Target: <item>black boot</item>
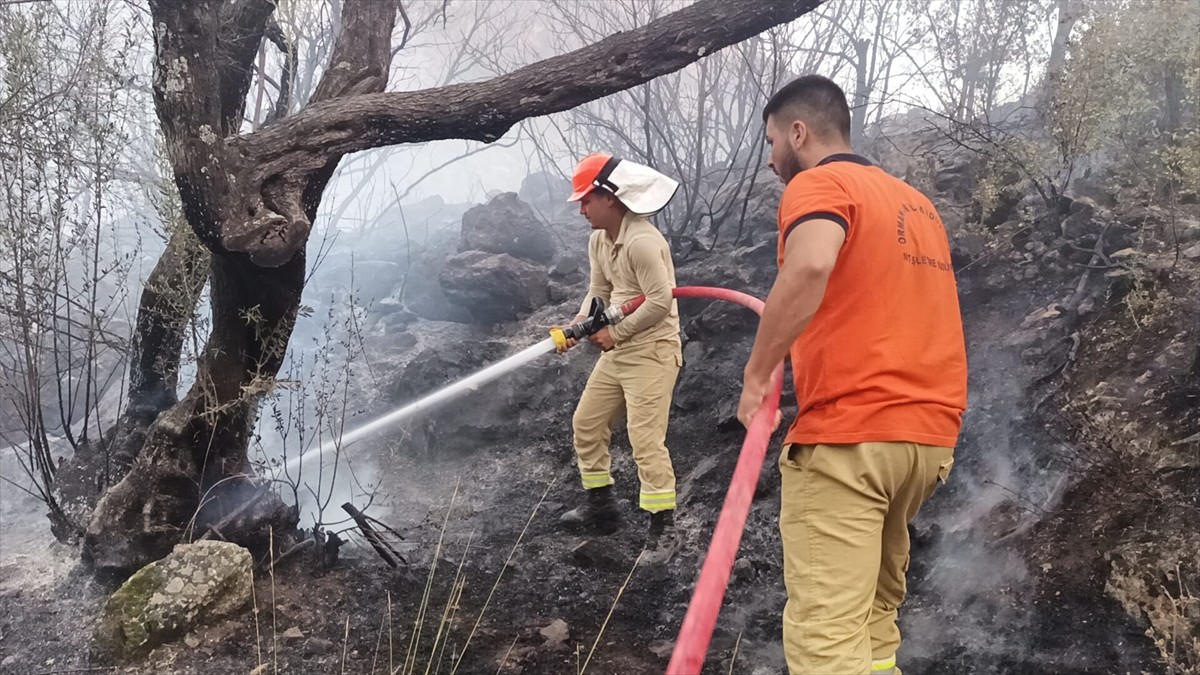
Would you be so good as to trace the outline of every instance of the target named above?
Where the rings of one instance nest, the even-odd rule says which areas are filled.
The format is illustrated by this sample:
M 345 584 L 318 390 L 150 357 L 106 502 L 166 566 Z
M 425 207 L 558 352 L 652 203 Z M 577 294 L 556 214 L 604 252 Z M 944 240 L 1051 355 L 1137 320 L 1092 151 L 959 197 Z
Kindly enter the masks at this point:
M 679 548 L 681 543 L 674 522 L 674 510 L 665 510 L 650 514 L 650 522 L 642 559 L 643 563 L 652 564 L 664 563 L 670 559 Z
M 603 534 L 608 534 L 616 531 L 620 523 L 620 513 L 612 493 L 612 485 L 598 488 L 587 489 L 584 503 L 560 516 L 559 523 L 566 526 L 593 528 Z

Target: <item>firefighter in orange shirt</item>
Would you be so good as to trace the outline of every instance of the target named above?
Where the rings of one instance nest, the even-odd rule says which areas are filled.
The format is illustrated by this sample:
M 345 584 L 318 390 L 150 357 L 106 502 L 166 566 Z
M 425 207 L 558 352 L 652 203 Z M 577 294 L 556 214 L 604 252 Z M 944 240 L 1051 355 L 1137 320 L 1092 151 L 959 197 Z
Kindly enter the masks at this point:
M 947 235 L 936 209 L 924 195 L 853 153 L 850 144 L 850 113 L 843 90 L 827 78 L 811 75 L 795 79 L 772 97 L 764 109 L 771 166 L 786 186 L 779 208 L 779 273 L 768 298 L 751 355 L 746 365 L 739 417 L 747 426 L 765 398 L 773 369 L 790 353 L 799 413 L 788 431 L 779 462 L 782 478 L 780 524 L 788 598 L 783 618 L 783 640 L 789 668 L 794 673 L 898 673 L 896 653 L 901 641 L 896 615 L 905 595 L 910 542 L 906 526 L 938 484 L 947 480 L 966 402 L 967 366 L 959 306 Z

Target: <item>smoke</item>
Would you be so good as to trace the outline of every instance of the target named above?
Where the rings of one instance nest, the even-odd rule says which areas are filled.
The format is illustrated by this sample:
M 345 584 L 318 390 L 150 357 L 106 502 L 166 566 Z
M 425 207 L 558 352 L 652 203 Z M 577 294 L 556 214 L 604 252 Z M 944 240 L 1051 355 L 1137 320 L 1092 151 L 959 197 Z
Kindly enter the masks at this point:
M 912 598 L 900 615 L 906 634 L 915 638 L 906 642 L 901 654 L 907 659 L 944 661 L 946 653 L 967 651 L 973 660 L 991 658 L 1024 664 L 1029 656 L 1037 617 L 1031 609 L 1039 571 L 1032 569 L 1020 550 L 1020 537 L 1033 528 L 1056 504 L 1069 480 L 1065 467 L 1054 464 L 1057 443 L 1029 422 L 1029 397 L 1019 357 L 996 344 L 995 336 L 1002 334 L 1002 318 L 984 314 L 973 318 L 967 311 L 971 369 L 970 398 L 953 471 L 916 519 L 913 561 L 909 577 Z
M 310 308 L 298 321 L 317 325 L 302 332 L 309 334 L 307 340 L 293 340 L 272 392 L 261 402 L 251 454 L 262 475 L 273 476 L 300 509 L 302 527 L 341 521 L 346 517 L 340 506 L 347 501 L 366 511 L 375 500 L 378 489 L 378 470 L 371 455 L 360 445 L 351 448 L 336 442 L 355 426 L 376 394 L 373 386 L 376 379 L 366 354 L 365 339 L 369 303 L 359 296 L 352 269 L 337 291 L 332 291 L 321 305 L 325 311 L 315 321 Z M 316 452 L 323 444 L 336 444 L 330 452 Z
M 58 544 L 49 534 L 46 505 L 36 494 L 37 488 L 21 466 L 23 449 L 16 446 L 0 446 L 0 549 L 0 595 L 14 588 L 26 593 L 38 589 L 51 587 L 66 577 L 75 566 L 78 558 L 74 548 Z M 51 437 L 54 456 L 69 452 L 69 445 L 62 437 Z

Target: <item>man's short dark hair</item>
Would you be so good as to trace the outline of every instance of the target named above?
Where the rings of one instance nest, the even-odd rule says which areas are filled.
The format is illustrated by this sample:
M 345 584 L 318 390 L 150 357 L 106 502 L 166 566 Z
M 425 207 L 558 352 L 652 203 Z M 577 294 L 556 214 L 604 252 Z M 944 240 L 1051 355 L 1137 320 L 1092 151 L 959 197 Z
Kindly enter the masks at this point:
M 774 94 L 763 109 L 764 123 L 771 116 L 786 125 L 799 118 L 810 126 L 816 135 L 827 138 L 837 135 L 847 142 L 850 138 L 851 118 L 845 93 L 837 84 L 828 78 L 818 75 L 806 75 L 793 80 Z

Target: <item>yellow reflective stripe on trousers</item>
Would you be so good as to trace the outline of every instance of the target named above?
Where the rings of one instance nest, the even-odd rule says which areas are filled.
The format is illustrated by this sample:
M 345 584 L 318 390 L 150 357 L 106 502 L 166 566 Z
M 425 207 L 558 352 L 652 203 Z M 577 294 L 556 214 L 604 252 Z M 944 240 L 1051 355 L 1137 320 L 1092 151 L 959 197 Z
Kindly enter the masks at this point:
M 608 472 L 597 472 L 593 473 L 582 473 L 581 476 L 583 487 L 588 489 L 608 486 L 613 484 L 614 482 L 611 476 Z
M 669 492 L 655 493 L 650 493 L 642 492 L 640 495 L 640 505 L 642 509 L 653 511 L 672 509 L 676 508 L 676 494 L 673 490 Z
M 896 666 L 896 658 L 893 654 L 890 658 L 874 660 L 871 669 L 872 673 L 889 673 L 893 672 Z

